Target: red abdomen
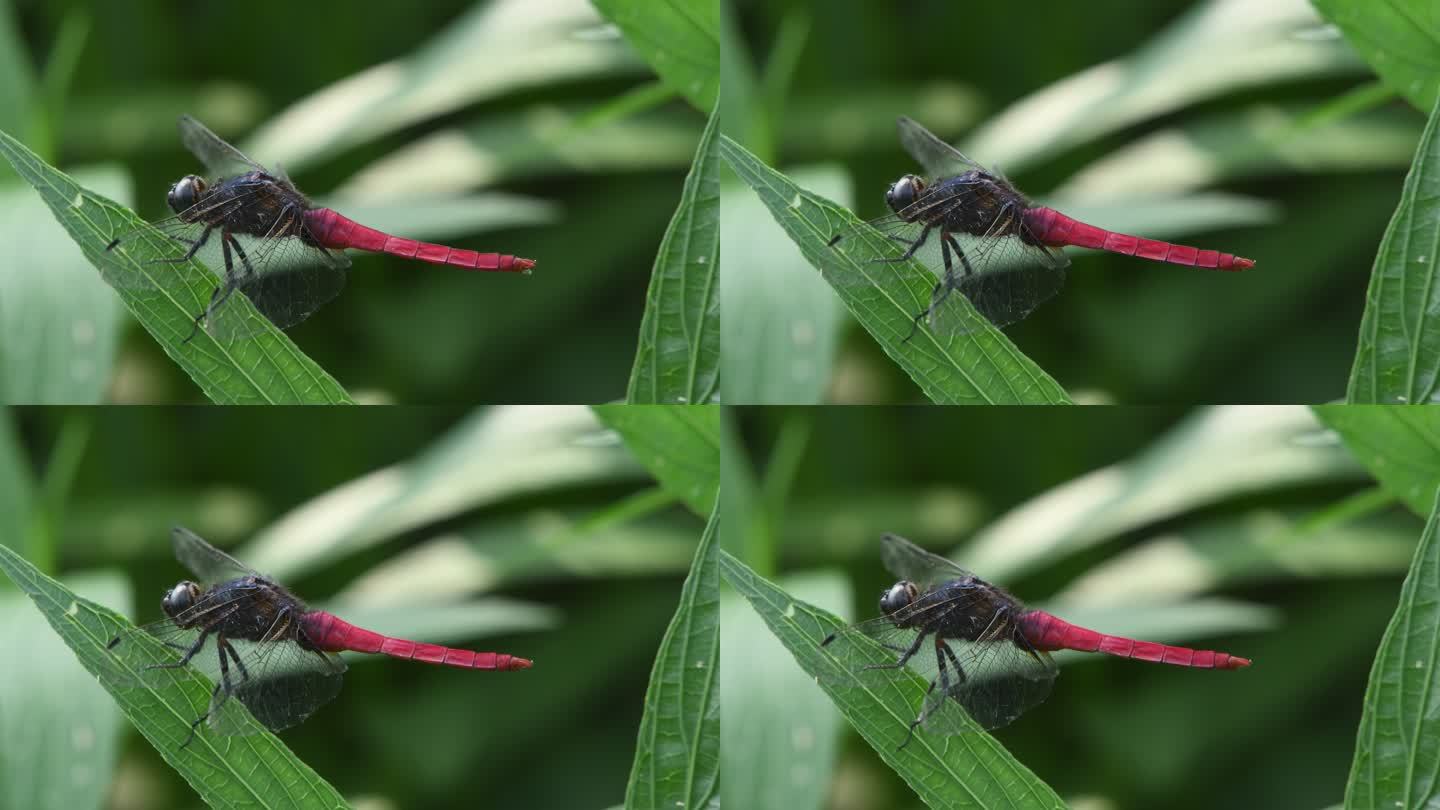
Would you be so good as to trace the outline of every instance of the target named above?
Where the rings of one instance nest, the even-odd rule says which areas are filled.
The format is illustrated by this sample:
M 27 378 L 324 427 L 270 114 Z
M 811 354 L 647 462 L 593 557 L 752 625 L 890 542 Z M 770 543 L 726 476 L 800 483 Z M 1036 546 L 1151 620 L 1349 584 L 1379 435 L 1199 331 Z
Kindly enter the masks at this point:
M 1039 650 L 1048 651 L 1065 649 L 1100 653 L 1147 661 L 1196 668 L 1233 669 L 1250 666 L 1251 661 L 1221 652 L 1193 649 L 1131 639 L 1101 633 L 1077 626 L 1044 611 L 1034 610 L 1021 615 L 1019 622 L 1027 640 Z
M 1230 271 L 1244 270 L 1254 266 L 1254 261 L 1229 254 L 1117 233 L 1083 223 L 1049 207 L 1038 207 L 1025 210 L 1025 223 L 1040 242 L 1053 247 L 1074 246 L 1100 250 L 1181 265 Z
M 302 621 L 307 637 L 318 648 L 327 652 L 350 651 L 384 655 L 406 659 L 470 669 L 511 670 L 530 668 L 532 661 L 502 653 L 468 651 L 390 637 L 358 627 L 324 611 L 312 611 L 304 615 Z
M 325 247 L 339 250 L 349 248 L 382 253 L 438 264 L 456 266 L 479 271 L 512 272 L 528 272 L 536 263 L 532 260 L 499 253 L 483 253 L 397 237 L 360 224 L 332 209 L 320 208 L 306 211 L 306 223 L 314 237 Z

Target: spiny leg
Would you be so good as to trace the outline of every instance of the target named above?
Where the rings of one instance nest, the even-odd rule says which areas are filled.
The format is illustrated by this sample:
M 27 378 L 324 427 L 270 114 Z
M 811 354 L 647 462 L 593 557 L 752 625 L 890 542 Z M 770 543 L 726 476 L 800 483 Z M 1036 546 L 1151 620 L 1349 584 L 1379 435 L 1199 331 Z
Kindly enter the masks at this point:
M 186 253 L 181 257 L 161 258 L 152 260 L 156 263 L 167 263 L 176 264 L 185 263 L 191 260 L 207 241 L 215 226 L 207 226 L 198 238 L 193 242 L 175 237 L 170 238 L 183 243 L 188 243 L 190 246 Z
M 941 637 L 937 636 L 934 641 L 939 672 L 937 679 L 931 681 L 930 686 L 923 701 L 921 710 L 917 717 L 910 723 L 906 738 L 896 750 L 903 749 L 913 738 L 916 728 L 924 723 L 933 712 L 943 706 L 945 700 L 949 699 L 951 688 L 948 671 L 947 658 L 953 657 L 953 653 Z M 938 683 L 941 693 L 938 702 L 931 699 Z
M 932 225 L 926 225 L 919 235 L 914 241 L 909 243 L 909 247 L 904 254 L 898 257 L 888 258 L 883 258 L 872 260 L 878 263 L 897 263 L 907 261 L 925 244 L 931 231 L 935 227 Z M 892 238 L 903 243 L 907 241 L 902 238 L 892 236 Z
M 920 632 L 910 647 L 904 650 L 900 658 L 893 663 L 883 664 L 868 665 L 862 668 L 862 671 L 868 670 L 887 669 L 897 669 L 903 667 L 919 650 L 922 645 L 928 632 Z
M 232 689 L 229 678 L 227 655 L 234 655 L 233 649 L 223 635 L 217 634 L 216 643 L 221 675 L 220 680 L 213 689 L 210 701 L 205 712 L 200 715 L 191 723 L 189 733 L 179 749 L 185 748 L 194 739 L 198 732 L 199 725 L 214 714 L 224 703 L 228 699 Z
M 211 631 L 207 628 L 202 630 L 200 634 L 187 650 L 185 654 L 179 661 L 170 663 L 149 665 L 144 669 L 174 669 L 186 666 L 189 662 L 203 647 Z M 180 645 L 170 645 L 182 649 L 186 649 Z
M 231 246 L 234 240 L 228 233 L 224 233 L 221 240 L 222 250 L 225 266 L 225 274 L 223 282 L 214 289 L 210 301 L 204 311 L 195 317 L 190 334 L 182 341 L 182 345 L 187 343 L 197 335 L 201 323 L 207 320 L 228 299 L 235 289 Z

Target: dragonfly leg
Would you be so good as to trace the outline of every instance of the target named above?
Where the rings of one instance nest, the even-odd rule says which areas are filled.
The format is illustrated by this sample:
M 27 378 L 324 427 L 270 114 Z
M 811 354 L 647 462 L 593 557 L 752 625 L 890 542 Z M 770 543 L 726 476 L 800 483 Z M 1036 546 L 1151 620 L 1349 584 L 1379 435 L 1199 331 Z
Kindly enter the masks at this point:
M 943 240 L 959 259 L 965 271 L 965 275 L 967 278 L 974 275 L 974 270 L 963 250 L 955 239 L 953 234 L 947 233 L 943 235 Z M 947 262 L 947 271 L 951 268 Z
M 162 258 L 153 260 L 154 263 L 160 263 L 181 264 L 190 261 L 194 256 L 204 245 L 207 241 L 214 226 L 207 226 L 198 238 L 192 242 L 189 242 L 190 246 L 186 253 L 182 257 Z M 175 239 L 176 241 L 187 242 L 188 240 Z
M 210 633 L 210 629 L 203 629 L 195 642 L 188 648 L 184 656 L 177 662 L 149 665 L 144 669 L 164 669 L 168 668 L 172 669 L 181 668 L 187 665 L 192 658 L 202 649 Z M 179 645 L 169 645 L 178 647 L 185 650 Z
M 189 733 L 178 749 L 184 749 L 194 739 L 198 732 L 198 726 L 209 717 L 213 710 L 216 698 L 221 692 L 222 686 L 218 683 L 212 691 L 211 704 L 212 708 L 208 708 L 191 723 Z
M 253 278 L 255 274 L 247 255 L 233 235 L 226 234 L 226 238 L 239 257 L 245 269 L 245 277 L 248 279 Z M 227 263 L 227 272 L 231 269 Z
M 229 656 L 240 672 L 242 682 L 249 681 L 250 677 L 248 672 L 239 655 L 229 641 L 225 640 L 218 643 L 221 647 Z M 222 672 L 223 670 L 223 660 L 222 662 Z
M 873 262 L 882 263 L 898 263 L 908 261 L 926 242 L 930 233 L 934 226 L 927 225 L 921 232 L 918 238 L 909 243 L 908 249 L 900 257 L 874 259 Z M 904 243 L 907 241 L 902 238 L 891 236 L 896 240 Z
M 900 658 L 894 662 L 889 664 L 882 664 L 868 665 L 862 668 L 862 670 L 892 669 L 898 669 L 904 667 L 909 660 L 917 653 L 922 645 L 927 634 L 926 632 L 920 632 L 917 636 L 914 642 L 910 647 L 904 650 Z

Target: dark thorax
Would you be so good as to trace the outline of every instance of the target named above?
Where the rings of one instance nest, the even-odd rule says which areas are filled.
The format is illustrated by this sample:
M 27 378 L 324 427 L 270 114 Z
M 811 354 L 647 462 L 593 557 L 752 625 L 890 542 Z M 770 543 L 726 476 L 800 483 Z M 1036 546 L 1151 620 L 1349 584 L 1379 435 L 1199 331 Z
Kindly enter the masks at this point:
M 181 213 L 181 217 L 194 221 L 203 221 L 231 232 L 261 237 L 284 236 L 304 237 L 308 233 L 304 226 L 304 213 L 312 206 L 305 197 L 286 183 L 264 172 L 253 171 L 223 181 L 217 185 L 200 191 L 198 204 Z
M 296 639 L 308 649 L 303 633 L 298 632 L 305 607 L 301 601 L 282 586 L 259 576 L 247 576 L 219 584 L 200 594 L 196 602 L 200 607 L 194 610 L 172 611 L 171 601 L 175 592 L 168 596 L 164 608 L 180 626 L 202 628 L 226 638 L 256 642 Z M 181 583 L 176 592 L 188 586 L 196 587 L 193 583 Z
M 973 641 L 983 638 L 1008 637 L 1015 618 L 1016 604 L 1013 599 L 996 587 L 973 577 L 948 581 L 920 594 L 907 606 L 889 615 L 898 627 L 912 627 L 935 634 L 940 638 Z

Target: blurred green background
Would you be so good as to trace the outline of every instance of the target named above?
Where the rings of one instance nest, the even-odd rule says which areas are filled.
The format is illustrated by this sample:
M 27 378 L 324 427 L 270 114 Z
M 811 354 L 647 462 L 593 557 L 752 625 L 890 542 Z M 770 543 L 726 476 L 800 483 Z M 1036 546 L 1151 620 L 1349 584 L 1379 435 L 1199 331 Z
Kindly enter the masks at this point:
M 456 0 L 359 8 L 351 3 L 199 3 L 6 0 L 0 3 L 0 40 L 13 44 L 0 71 L 0 127 L 90 187 L 128 203 L 152 221 L 168 215 L 165 192 L 176 179 L 199 168 L 179 142 L 174 122 L 188 111 L 262 163 L 283 165 L 306 194 L 373 226 L 422 239 L 536 258 L 537 271 L 526 277 L 476 275 L 388 257 L 356 256 L 347 291 L 289 333 L 301 348 L 359 398 L 386 403 L 599 402 L 623 397 L 634 355 L 649 274 L 703 124 L 703 117 L 674 97 L 586 0 Z M 10 369 L 11 385 L 53 401 L 198 402 L 199 391 L 128 316 L 28 187 L 15 185 L 9 166 L 0 170 L 0 227 L 13 246 L 0 274 L 73 272 L 69 287 L 53 291 L 0 277 L 10 301 L 1 311 L 11 352 L 4 362 L 24 368 L 34 334 L 71 349 L 64 359 L 29 373 Z M 33 381 L 58 365 L 69 379 L 62 395 Z
M 1191 410 L 1175 408 L 990 408 L 963 412 L 909 408 L 733 408 L 726 471 L 723 547 L 791 595 L 853 621 L 878 616 L 878 596 L 895 581 L 879 560 L 879 535 L 894 531 L 954 560 L 1037 607 L 1102 631 L 1251 657 L 1255 665 L 1238 672 L 1188 670 L 1092 654 L 1059 653 L 1061 673 L 1048 700 L 996 734 L 1002 745 L 1072 806 L 1085 808 L 1324 807 L 1340 803 L 1354 751 L 1368 674 L 1424 523 L 1412 509 L 1431 500 L 1440 467 L 1433 444 L 1413 439 L 1435 421 L 1422 415 L 1398 439 L 1415 447 L 1407 461 L 1377 442 L 1380 461 L 1404 479 L 1429 481 L 1412 500 L 1408 484 L 1375 482 L 1333 431 L 1308 409 L 1280 406 Z M 858 736 L 745 600 L 727 587 L 723 592 L 722 657 L 748 666 L 723 670 L 725 805 L 818 810 L 887 810 L 922 807 L 912 790 Z M 1350 406 L 1341 432 L 1386 415 Z M 937 789 L 962 791 L 935 773 Z
M 722 129 L 779 171 L 869 219 L 886 213 L 883 192 L 899 175 L 917 170 L 894 135 L 897 115 L 912 116 L 983 164 L 1002 170 L 1030 197 L 1106 227 L 1252 257 L 1258 266 L 1240 275 L 1206 273 L 1121 256 L 1075 253 L 1066 290 L 1006 334 L 1079 400 L 1124 403 L 1323 402 L 1343 397 L 1354 355 L 1369 274 L 1383 230 L 1397 202 L 1425 117 L 1383 87 L 1342 37 L 1304 0 L 1162 0 L 1144 2 L 1022 4 L 847 0 L 731 0 L 728 9 Z M 726 346 L 745 344 L 744 357 L 769 357 L 763 365 L 737 361 L 726 370 L 727 402 L 901 402 L 922 400 L 917 388 L 852 319 L 747 188 L 730 176 L 725 189 L 726 232 L 724 282 Z M 747 217 L 744 235 L 730 242 L 732 218 Z
M 518 673 L 482 673 L 355 655 L 339 696 L 281 740 L 358 808 L 540 807 L 609 807 L 623 801 L 651 667 L 703 526 L 658 485 L 589 409 L 557 406 L 473 411 L 403 407 L 359 410 L 19 409 L 0 411 L 0 501 L 5 543 L 85 596 L 142 623 L 160 618 L 160 596 L 187 574 L 170 555 L 168 526 L 185 525 L 253 567 L 273 575 L 311 603 L 383 632 L 471 649 L 504 651 L 534 659 L 535 668 Z M 196 795 L 129 723 L 24 596 L 0 577 L 0 732 L 0 807 L 193 808 Z

